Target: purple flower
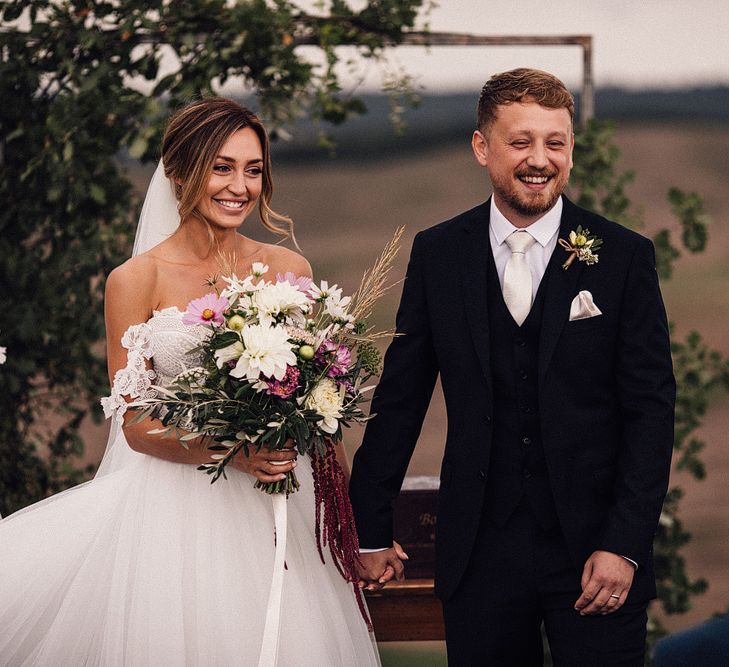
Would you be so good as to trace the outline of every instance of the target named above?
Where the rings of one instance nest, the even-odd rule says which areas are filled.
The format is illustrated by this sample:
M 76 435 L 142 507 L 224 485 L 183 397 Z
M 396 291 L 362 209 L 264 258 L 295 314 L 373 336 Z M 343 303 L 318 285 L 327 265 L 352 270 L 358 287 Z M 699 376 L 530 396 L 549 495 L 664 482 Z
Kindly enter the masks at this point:
M 215 293 L 209 293 L 202 297 L 191 301 L 188 305 L 182 321 L 187 325 L 201 325 L 213 323 L 219 326 L 224 323 L 224 312 L 229 306 L 227 299 L 219 296 Z
M 288 398 L 295 392 L 299 385 L 300 372 L 297 367 L 288 365 L 284 377 L 280 380 L 271 379 L 266 381 L 269 388 L 267 393 L 284 399 Z
M 328 365 L 327 375 L 332 378 L 341 376 L 347 373 L 351 362 L 351 352 L 345 345 L 337 345 L 328 339 L 321 344 L 317 350 L 315 358 L 318 363 L 323 366 Z
M 277 272 L 276 279 L 277 282 L 287 282 L 291 285 L 297 287 L 302 292 L 307 292 L 313 282 L 312 279 L 306 276 L 297 276 L 292 272 L 287 272 L 283 274 Z

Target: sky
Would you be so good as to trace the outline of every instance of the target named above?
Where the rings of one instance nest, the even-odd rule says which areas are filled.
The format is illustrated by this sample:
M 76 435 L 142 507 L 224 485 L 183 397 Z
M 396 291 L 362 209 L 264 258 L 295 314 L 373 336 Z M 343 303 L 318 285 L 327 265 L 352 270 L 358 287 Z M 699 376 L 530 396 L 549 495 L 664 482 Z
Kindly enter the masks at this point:
M 427 19 L 432 31 L 448 31 L 490 35 L 556 35 L 589 34 L 593 36 L 595 84 L 600 87 L 615 85 L 630 88 L 681 88 L 717 84 L 729 85 L 729 0 L 552 0 L 548 2 L 529 2 L 485 0 L 440 0 Z M 399 67 L 414 75 L 428 93 L 478 88 L 493 73 L 521 66 L 536 67 L 553 72 L 571 86 L 578 86 L 582 76 L 582 52 L 579 46 L 510 47 L 434 47 L 429 51 L 419 47 L 402 47 L 391 50 L 391 65 L 395 70 Z M 364 85 L 367 89 L 380 87 L 376 68 L 371 67 Z M 313 0 L 302 0 L 296 4 L 309 9 L 316 4 Z M 364 4 L 359 0 L 350 0 L 353 7 Z

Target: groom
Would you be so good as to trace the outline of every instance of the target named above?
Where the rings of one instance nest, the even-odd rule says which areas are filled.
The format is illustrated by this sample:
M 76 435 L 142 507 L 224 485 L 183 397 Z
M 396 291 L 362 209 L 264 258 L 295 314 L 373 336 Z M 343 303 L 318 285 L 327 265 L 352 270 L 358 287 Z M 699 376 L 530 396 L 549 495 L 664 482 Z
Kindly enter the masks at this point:
M 350 490 L 362 548 L 363 580 L 375 589 L 403 568 L 392 535 L 392 502 L 398 493 L 439 374 L 447 406 L 448 428 L 440 476 L 435 585 L 443 604 L 449 665 L 531 666 L 543 664 L 540 625 L 544 623 L 555 666 L 643 666 L 647 604 L 656 594 L 652 560 L 652 543 L 668 482 L 672 446 L 675 390 L 666 317 L 658 285 L 652 244 L 641 236 L 577 206 L 562 195 L 572 166 L 574 103 L 563 83 L 544 71 L 519 69 L 493 76 L 482 89 L 472 146 L 477 162 L 489 172 L 494 195 L 485 203 L 416 235 L 397 319 L 398 335 L 389 347 L 364 440 L 354 459 Z

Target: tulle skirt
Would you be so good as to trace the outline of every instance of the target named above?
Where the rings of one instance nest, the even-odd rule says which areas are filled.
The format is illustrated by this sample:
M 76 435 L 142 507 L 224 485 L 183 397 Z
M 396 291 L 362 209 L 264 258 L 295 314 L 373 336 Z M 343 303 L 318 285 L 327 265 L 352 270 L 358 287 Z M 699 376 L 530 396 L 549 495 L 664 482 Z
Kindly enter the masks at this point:
M 140 454 L 121 470 L 98 478 L 34 505 L 0 521 L 0 665 L 102 666 L 258 666 L 274 562 L 274 523 L 271 497 L 253 488 L 253 478 L 234 470 L 211 486 L 209 478 L 190 465 L 176 464 Z M 282 666 L 367 666 L 379 664 L 373 637 L 362 620 L 351 585 L 343 581 L 325 552 L 326 565 L 319 559 L 314 533 L 313 483 L 307 457 L 300 457 L 296 473 L 302 488 L 287 500 L 288 526 L 277 665 Z

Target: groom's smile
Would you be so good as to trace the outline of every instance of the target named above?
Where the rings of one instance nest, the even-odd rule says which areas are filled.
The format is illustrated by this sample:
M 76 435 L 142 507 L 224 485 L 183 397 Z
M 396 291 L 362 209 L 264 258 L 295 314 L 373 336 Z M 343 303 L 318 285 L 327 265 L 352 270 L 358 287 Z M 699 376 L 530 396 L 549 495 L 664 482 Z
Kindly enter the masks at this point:
M 554 177 L 558 175 L 559 171 L 555 170 L 553 171 L 546 171 L 542 173 L 534 173 L 531 171 L 523 173 L 517 172 L 516 177 L 522 183 L 531 191 L 540 192 L 547 188 L 549 183 L 553 182 Z

